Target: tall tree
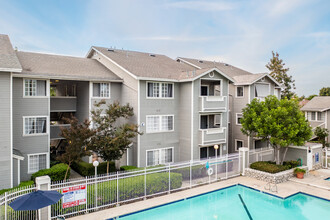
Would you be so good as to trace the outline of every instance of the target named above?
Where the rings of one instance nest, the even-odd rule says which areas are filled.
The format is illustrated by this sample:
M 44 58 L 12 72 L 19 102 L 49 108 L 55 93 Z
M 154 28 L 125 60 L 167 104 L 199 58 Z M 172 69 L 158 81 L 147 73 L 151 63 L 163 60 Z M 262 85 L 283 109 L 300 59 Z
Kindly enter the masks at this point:
M 140 134 L 138 131 L 138 125 L 130 123 L 122 123 L 125 119 L 129 119 L 134 115 L 133 108 L 128 104 L 121 106 L 119 102 L 115 102 L 109 105 L 107 109 L 103 110 L 98 108 L 106 102 L 102 101 L 94 105 L 96 110 L 91 111 L 92 117 L 93 126 L 97 134 L 91 138 L 90 143 L 91 149 L 97 153 L 105 161 L 107 161 L 107 173 L 109 173 L 109 162 L 120 159 L 129 147 L 132 142 L 132 140 L 136 135 Z
M 83 156 L 88 156 L 92 153 L 87 149 L 87 145 L 89 140 L 95 133 L 94 131 L 90 129 L 90 123 L 87 119 L 83 123 L 79 123 L 77 118 L 74 117 L 70 118 L 65 118 L 64 120 L 66 123 L 71 125 L 70 128 L 61 128 L 61 136 L 65 138 L 66 146 L 65 144 L 65 149 L 64 153 L 57 158 L 62 162 L 68 164 L 68 168 L 66 172 L 64 180 L 66 180 L 67 174 L 70 167 L 73 162 L 79 162 Z
M 270 74 L 273 78 L 284 86 L 284 90 L 282 92 L 281 98 L 284 99 L 284 98 L 291 99 L 294 95 L 295 94 L 292 90 L 296 89 L 295 86 L 295 80 L 292 79 L 292 76 L 289 76 L 287 72 L 289 71 L 289 68 L 284 68 L 285 64 L 282 59 L 279 58 L 279 54 L 276 52 L 275 54 L 272 50 L 272 57 L 269 62 L 266 66 L 270 72 Z
M 320 89 L 319 94 L 321 96 L 330 96 L 330 87 L 322 87 L 324 88 Z
M 275 159 L 277 164 L 282 164 L 285 157 L 289 145 L 295 145 L 300 146 L 312 137 L 312 131 L 303 113 L 299 109 L 298 101 L 293 100 L 283 99 L 279 100 L 274 96 L 267 96 L 264 102 L 255 99 L 243 109 L 243 117 L 241 121 L 242 125 L 242 132 L 249 136 L 254 136 L 260 138 L 270 144 L 275 149 L 276 155 Z M 283 151 L 284 148 L 284 152 L 282 160 L 280 160 L 280 151 Z

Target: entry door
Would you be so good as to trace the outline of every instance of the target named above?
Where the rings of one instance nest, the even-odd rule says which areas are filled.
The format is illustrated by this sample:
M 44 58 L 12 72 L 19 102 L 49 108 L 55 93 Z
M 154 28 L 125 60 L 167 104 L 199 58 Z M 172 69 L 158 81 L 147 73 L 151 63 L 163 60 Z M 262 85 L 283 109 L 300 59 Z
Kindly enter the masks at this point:
M 208 127 L 208 116 L 203 115 L 201 116 L 200 127 L 202 129 L 207 129 Z
M 203 86 L 202 84 L 201 89 L 201 96 L 208 96 L 208 86 Z

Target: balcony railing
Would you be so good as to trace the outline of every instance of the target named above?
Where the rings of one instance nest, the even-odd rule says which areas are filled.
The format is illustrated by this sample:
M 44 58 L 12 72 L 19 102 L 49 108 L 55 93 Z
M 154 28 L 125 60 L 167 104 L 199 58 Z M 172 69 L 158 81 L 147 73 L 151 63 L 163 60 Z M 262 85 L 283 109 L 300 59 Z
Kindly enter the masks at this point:
M 226 127 L 221 127 L 219 128 L 215 128 L 203 129 L 199 131 L 199 145 L 204 146 L 209 146 L 214 144 L 225 143 L 226 143 Z
M 64 128 L 69 128 L 70 126 L 70 124 L 60 124 L 56 125 L 50 125 L 50 138 L 51 140 L 58 139 L 64 139 L 64 138 L 60 136 L 61 132 L 61 127 Z
M 202 112 L 219 112 L 226 111 L 227 107 L 227 100 L 226 96 L 200 96 L 199 111 Z
M 50 112 L 75 112 L 76 110 L 77 102 L 77 98 L 73 96 L 51 96 L 50 101 Z

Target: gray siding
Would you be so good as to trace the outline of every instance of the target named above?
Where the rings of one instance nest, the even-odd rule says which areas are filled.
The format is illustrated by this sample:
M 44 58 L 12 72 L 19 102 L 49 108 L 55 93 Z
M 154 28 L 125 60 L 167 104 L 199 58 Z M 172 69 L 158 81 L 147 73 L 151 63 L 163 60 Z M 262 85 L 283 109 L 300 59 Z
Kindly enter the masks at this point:
M 169 132 L 151 133 L 146 133 L 146 126 L 140 128 L 144 134 L 140 137 L 140 166 L 146 166 L 146 151 L 148 150 L 160 148 L 174 147 L 174 160 L 175 162 L 179 160 L 179 144 L 180 124 L 179 126 L 180 119 L 179 110 L 180 98 L 179 83 L 174 83 L 174 99 L 146 99 L 146 81 L 140 81 L 140 117 L 141 123 L 144 122 L 146 123 L 146 115 L 174 115 L 174 131 Z
M 30 179 L 30 174 L 28 174 L 28 154 L 45 153 L 49 153 L 49 126 L 47 126 L 47 134 L 38 135 L 34 136 L 23 136 L 23 116 L 47 116 L 49 121 L 49 104 L 50 100 L 49 97 L 41 98 L 23 98 L 23 78 L 13 78 L 13 146 L 23 154 L 24 159 L 21 163 L 21 181 L 25 181 Z
M 12 137 L 11 130 L 11 122 L 10 93 L 11 77 L 10 73 L 0 73 L 0 119 L 1 123 L 0 124 L 0 174 L 1 177 L 0 182 L 0 189 L 7 188 L 11 188 L 11 175 L 12 171 L 11 167 L 12 159 L 11 154 L 12 156 L 11 135 Z

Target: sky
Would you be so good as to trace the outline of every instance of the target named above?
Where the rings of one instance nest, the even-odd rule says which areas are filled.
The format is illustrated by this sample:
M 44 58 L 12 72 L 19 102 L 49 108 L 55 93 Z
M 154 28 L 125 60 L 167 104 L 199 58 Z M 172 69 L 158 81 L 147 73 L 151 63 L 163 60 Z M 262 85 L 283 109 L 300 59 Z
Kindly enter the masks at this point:
M 27 1 L 11 0 L 0 0 L 0 33 L 9 35 L 13 45 L 22 51 L 30 51 L 81 56 L 85 56 L 92 45 L 121 49 L 163 54 L 173 58 L 180 56 L 185 57 L 225 62 L 254 73 L 268 72 L 265 65 L 270 61 L 272 51 L 278 52 L 286 65 L 290 69 L 288 73 L 296 82 L 296 92 L 299 96 L 317 94 L 322 87 L 330 87 L 330 0 L 324 0 L 230 0 L 205 1 L 139 0 L 32 0 Z

